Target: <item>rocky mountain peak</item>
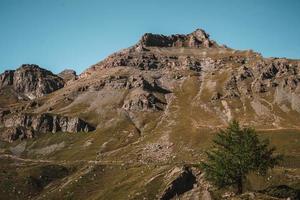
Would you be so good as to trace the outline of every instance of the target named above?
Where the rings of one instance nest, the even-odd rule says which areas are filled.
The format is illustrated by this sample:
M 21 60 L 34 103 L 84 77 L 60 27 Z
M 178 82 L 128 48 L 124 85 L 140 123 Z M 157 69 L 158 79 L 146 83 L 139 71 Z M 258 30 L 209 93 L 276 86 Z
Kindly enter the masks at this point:
M 64 70 L 57 75 L 62 78 L 62 80 L 63 78 L 65 82 L 67 82 L 71 80 L 75 80 L 77 79 L 77 75 L 75 70 L 70 69 L 66 69 Z
M 49 71 L 40 67 L 38 66 L 40 65 L 34 64 L 23 64 L 16 70 L 39 70 L 44 71 L 42 70 Z
M 200 40 L 209 39 L 209 34 L 204 31 L 206 30 L 200 29 L 196 29 L 195 31 L 191 33 L 193 35 L 198 39 Z
M 18 69 L 14 70 L 6 71 L 0 75 L 0 90 L 8 87 L 13 89 L 19 96 L 24 96 L 30 99 L 34 99 L 34 98 L 43 96 L 63 87 L 64 83 L 63 79 L 49 71 L 38 66 L 34 64 L 22 64 Z
M 137 44 L 133 46 L 114 53 L 98 63 L 92 66 L 80 74 L 79 78 L 87 77 L 97 71 L 101 71 L 103 69 L 125 66 L 137 68 L 141 70 L 174 69 L 191 69 L 195 71 L 200 71 L 200 65 L 205 66 L 210 62 L 214 62 L 207 54 L 210 53 L 216 54 L 219 50 L 225 52 L 230 49 L 219 45 L 214 41 L 209 38 L 209 34 L 202 29 L 197 29 L 189 34 L 175 34 L 168 36 L 160 34 L 146 33 L 143 35 Z M 195 57 L 194 53 L 196 53 L 201 56 Z M 222 62 L 220 59 L 215 61 L 216 62 Z
M 212 47 L 217 47 L 218 45 L 213 41 L 209 39 L 209 34 L 208 34 L 202 29 L 196 29 L 195 31 L 189 34 L 183 35 L 185 34 L 178 34 L 167 36 L 159 34 L 157 34 L 147 33 L 143 35 L 139 42 L 139 45 L 146 47 L 185 47 L 198 48 L 203 47 L 207 48 Z

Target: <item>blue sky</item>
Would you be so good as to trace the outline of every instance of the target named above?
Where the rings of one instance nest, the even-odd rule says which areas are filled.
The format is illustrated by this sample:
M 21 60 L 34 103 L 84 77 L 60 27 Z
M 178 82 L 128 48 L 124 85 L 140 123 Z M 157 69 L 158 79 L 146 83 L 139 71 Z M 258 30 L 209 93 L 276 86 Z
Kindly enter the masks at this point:
M 250 0 L 246 1 L 238 0 L 146 0 L 33 0 L 0 0 L 0 72 L 9 69 L 14 69 L 24 63 L 34 63 L 58 73 L 66 68 L 73 68 L 79 73 L 91 65 L 101 60 L 110 54 L 118 50 L 135 44 L 144 32 L 168 34 L 177 33 L 188 33 L 198 28 L 203 28 L 219 43 L 238 49 L 252 49 L 261 53 L 267 57 L 273 56 L 279 57 L 300 58 L 300 0 Z

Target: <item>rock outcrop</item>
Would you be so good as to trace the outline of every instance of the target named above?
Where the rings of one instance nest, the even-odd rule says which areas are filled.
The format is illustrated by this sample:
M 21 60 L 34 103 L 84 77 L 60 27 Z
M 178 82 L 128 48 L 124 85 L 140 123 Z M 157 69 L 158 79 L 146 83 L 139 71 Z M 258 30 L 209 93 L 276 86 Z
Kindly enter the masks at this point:
M 178 196 L 192 189 L 194 185 L 196 182 L 196 177 L 192 172 L 190 168 L 186 167 L 181 167 L 183 168 L 175 168 L 168 174 L 169 178 L 167 177 L 166 176 L 167 180 L 170 179 L 171 179 L 167 187 L 163 192 L 160 198 L 158 199 L 163 200 L 168 200 L 172 199 L 176 196 Z
M 189 34 L 179 34 L 168 36 L 156 34 L 148 33 L 144 34 L 141 38 L 139 42 L 135 45 L 131 47 L 120 51 L 113 54 L 104 60 L 92 66 L 81 74 L 79 77 L 82 78 L 91 75 L 95 71 L 100 69 L 107 68 L 122 66 L 128 66 L 137 68 L 143 70 L 155 70 L 164 68 L 173 69 L 190 69 L 196 71 L 201 71 L 201 65 L 207 64 L 208 60 L 204 59 L 197 58 L 193 56 L 180 56 L 174 55 L 166 56 L 162 54 L 153 52 L 146 48 L 153 47 L 159 47 L 157 48 L 166 47 L 198 49 L 227 49 L 219 45 L 214 41 L 210 40 L 209 36 L 203 29 L 198 29 L 193 32 Z
M 13 84 L 14 74 L 15 71 L 13 70 L 8 70 L 6 71 L 0 75 L 0 88 L 4 87 L 5 86 L 11 85 Z
M 164 110 L 164 108 L 166 103 L 157 98 L 154 94 L 143 90 L 136 90 L 129 95 L 124 102 L 123 107 L 126 110 L 138 111 L 157 110 Z
M 95 128 L 86 122 L 81 119 L 77 117 L 69 117 L 45 113 L 40 115 L 24 114 L 19 114 L 9 117 L 3 121 L 4 128 L 5 130 L 2 134 L 2 139 L 11 142 L 15 140 L 20 139 L 32 138 L 34 135 L 44 133 L 53 132 L 51 133 L 62 132 L 68 132 L 72 133 L 83 132 L 89 132 L 95 130 Z
M 43 96 L 59 89 L 63 87 L 64 83 L 63 79 L 49 71 L 41 68 L 37 65 L 25 64 L 16 70 L 12 70 L 6 71 L 0 75 L 0 89 L 10 86 L 13 88 L 16 93 L 26 96 L 30 99 L 34 99 L 34 98 Z
M 77 72 L 71 69 L 68 69 L 64 70 L 57 75 L 62 78 L 65 82 L 67 82 L 71 80 L 76 80 L 78 77 L 76 73 Z
M 216 47 L 217 45 L 215 42 L 209 39 L 209 35 L 205 31 L 201 29 L 197 29 L 197 30 L 189 34 L 185 35 L 180 34 L 168 36 L 149 33 L 147 33 L 143 35 L 139 43 L 141 46 L 146 47 L 183 47 L 198 48 L 202 47 L 207 48 L 212 47 Z
M 90 68 L 86 71 L 80 76 L 85 76 L 92 73 L 92 71 L 95 71 L 107 68 L 120 67 L 131 67 L 136 68 L 140 70 L 160 70 L 164 69 L 171 70 L 191 70 L 196 72 L 200 72 L 203 67 L 211 66 L 212 67 L 216 66 L 220 67 L 226 63 L 225 59 L 212 60 L 211 58 L 198 58 L 194 56 L 168 56 L 160 54 L 155 54 L 152 52 L 143 52 L 142 54 L 137 52 L 128 52 L 120 52 L 112 55 Z
M 1 140 L 9 142 L 12 142 L 19 139 L 23 140 L 24 139 L 33 138 L 34 136 L 34 131 L 31 129 L 20 126 L 16 126 L 18 127 L 11 127 L 5 128 L 3 129 L 5 130 L 1 131 L 0 138 Z
M 168 90 L 163 88 L 159 85 L 155 79 L 147 80 L 142 76 L 139 75 L 135 76 L 110 76 L 103 79 L 95 82 L 91 85 L 82 85 L 76 90 L 79 92 L 93 91 L 91 92 L 99 91 L 105 89 L 124 90 L 129 90 L 131 94 L 128 94 L 124 100 L 123 106 L 122 106 L 125 110 L 136 111 L 165 110 L 164 109 L 166 105 L 166 101 L 164 97 L 165 94 L 172 93 Z

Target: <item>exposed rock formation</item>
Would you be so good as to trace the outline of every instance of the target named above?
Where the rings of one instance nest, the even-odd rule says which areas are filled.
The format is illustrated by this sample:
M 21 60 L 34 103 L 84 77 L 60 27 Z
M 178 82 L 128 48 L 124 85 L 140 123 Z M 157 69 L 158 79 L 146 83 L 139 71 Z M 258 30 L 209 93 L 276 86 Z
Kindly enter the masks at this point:
M 162 100 L 158 98 L 155 94 L 160 94 L 165 95 L 163 94 L 169 93 L 169 91 L 161 87 L 154 81 L 151 83 L 146 80 L 143 77 L 140 76 L 136 77 L 131 77 L 129 80 L 129 88 L 132 89 L 130 94 L 127 97 L 124 102 L 123 107 L 126 110 L 138 111 L 157 110 L 164 110 L 166 104 L 165 99 Z
M 196 178 L 194 174 L 192 173 L 191 169 L 187 167 L 182 167 L 184 168 L 175 168 L 167 175 L 171 177 L 171 180 L 168 185 L 159 199 L 162 200 L 169 200 L 173 198 L 182 194 L 187 191 L 192 189 L 194 184 L 196 183 Z
M 217 44 L 213 41 L 209 39 L 209 35 L 203 30 L 201 29 L 197 29 L 197 30 L 189 34 L 185 35 L 180 35 L 180 34 L 168 36 L 149 33 L 147 33 L 142 37 L 139 44 L 145 47 L 189 47 L 196 48 L 203 47 L 208 48 L 213 46 L 217 46 Z
M 54 133 L 61 131 L 62 132 L 68 132 L 72 133 L 83 132 L 89 132 L 94 130 L 95 128 L 81 119 L 77 117 L 69 117 L 50 114 L 46 113 L 40 115 L 24 114 L 18 114 L 8 118 L 4 120 L 3 124 L 6 130 L 2 134 L 2 138 L 10 142 L 20 138 L 20 139 L 31 138 L 36 134 L 51 132 Z
M 207 59 L 203 59 L 197 58 L 193 56 L 178 56 L 176 55 L 166 56 L 162 54 L 154 52 L 146 48 L 151 47 L 175 47 L 203 49 L 227 49 L 220 46 L 214 41 L 209 39 L 209 35 L 202 29 L 198 29 L 193 32 L 185 35 L 179 34 L 168 36 L 156 34 L 148 33 L 144 34 L 141 38 L 139 42 L 135 45 L 131 47 L 120 51 L 113 54 L 104 60 L 92 66 L 81 74 L 79 77 L 82 78 L 91 75 L 95 71 L 99 69 L 115 67 L 120 66 L 126 66 L 135 67 L 144 70 L 153 70 L 165 68 L 174 69 L 190 69 L 196 71 L 200 71 L 200 66 L 207 64 Z
M 140 75 L 135 76 L 109 76 L 105 78 L 98 81 L 98 80 L 92 84 L 81 85 L 81 86 L 77 88 L 77 92 L 95 91 L 99 91 L 105 89 L 123 90 L 125 89 L 130 91 L 130 95 L 129 93 L 124 100 L 123 106 L 122 106 L 125 110 L 138 111 L 160 110 L 164 110 L 166 103 L 165 98 L 161 98 L 166 94 L 170 93 L 170 91 L 163 88 L 159 85 L 155 79 L 151 78 L 148 80 L 144 77 Z
M 77 78 L 77 76 L 76 71 L 75 71 L 71 69 L 68 69 L 64 70 L 57 75 L 62 78 L 65 82 L 67 82 L 71 80 L 76 80 Z
M 14 74 L 14 70 L 8 70 L 6 71 L 0 75 L 0 88 L 4 87 L 5 86 L 12 85 L 13 83 Z
M 2 132 L 1 130 L 0 138 L 1 140 L 9 142 L 12 142 L 18 139 L 24 140 L 23 139 L 33 138 L 34 136 L 34 131 L 31 129 L 20 126 L 16 126 L 18 127 L 11 127 L 5 128 Z
M 123 108 L 127 110 L 143 111 L 150 110 L 163 110 L 166 103 L 163 102 L 159 100 L 156 96 L 151 93 L 144 91 L 138 90 L 133 93 L 126 99 L 124 103 Z
M 35 99 L 33 98 L 44 96 L 42 95 L 48 94 L 63 87 L 64 83 L 63 79 L 55 75 L 51 72 L 47 70 L 41 68 L 37 65 L 32 65 L 26 64 L 15 70 L 6 71 L 0 75 L 0 89 L 3 89 L 4 87 L 11 86 L 18 94 L 24 95 L 30 99 Z

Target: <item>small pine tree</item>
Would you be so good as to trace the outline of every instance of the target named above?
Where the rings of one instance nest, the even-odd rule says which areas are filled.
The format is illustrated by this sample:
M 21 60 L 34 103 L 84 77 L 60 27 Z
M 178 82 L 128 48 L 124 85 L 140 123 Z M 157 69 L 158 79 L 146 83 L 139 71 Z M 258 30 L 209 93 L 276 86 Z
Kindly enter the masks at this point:
M 243 182 L 249 172 L 256 172 L 260 175 L 265 175 L 268 169 L 274 167 L 282 159 L 282 155 L 274 155 L 275 148 L 269 148 L 269 140 L 259 140 L 259 139 L 254 128 L 241 128 L 237 121 L 232 121 L 226 130 L 222 130 L 218 133 L 213 141 L 213 149 L 207 152 L 207 162 L 201 162 L 201 166 L 205 173 L 206 178 L 219 188 L 223 188 L 229 186 L 236 186 L 238 195 L 243 192 Z

